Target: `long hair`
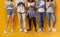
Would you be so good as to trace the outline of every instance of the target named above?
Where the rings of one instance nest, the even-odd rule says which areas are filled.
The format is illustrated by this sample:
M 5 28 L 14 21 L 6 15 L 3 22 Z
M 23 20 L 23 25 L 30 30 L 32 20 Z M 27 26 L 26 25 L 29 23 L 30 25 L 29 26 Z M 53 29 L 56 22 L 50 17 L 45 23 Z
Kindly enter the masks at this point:
M 12 3 L 13 1 L 14 0 L 10 0 Z M 9 1 L 9 0 L 6 0 L 8 1 Z
M 30 2 L 30 0 L 27 1 Z M 34 2 L 34 0 L 31 1 Z
M 46 1 L 49 2 L 49 0 Z
M 50 0 L 52 1 L 54 0 Z
M 49 0 L 46 1 L 49 2 Z M 54 0 L 50 0 L 52 1 Z

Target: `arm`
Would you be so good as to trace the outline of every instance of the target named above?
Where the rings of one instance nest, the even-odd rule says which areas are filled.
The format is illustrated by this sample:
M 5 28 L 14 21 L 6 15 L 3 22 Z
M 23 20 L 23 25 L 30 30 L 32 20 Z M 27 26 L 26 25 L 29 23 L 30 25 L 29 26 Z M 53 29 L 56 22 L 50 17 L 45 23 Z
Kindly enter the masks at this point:
M 45 6 L 45 2 L 43 0 L 40 5 L 40 8 L 44 8 Z
M 8 8 L 6 3 L 5 1 L 4 7 L 7 8 Z
M 40 3 L 38 2 L 36 2 L 36 8 L 38 9 L 40 7 Z
M 54 9 L 55 5 L 55 2 L 52 2 L 52 6 Z

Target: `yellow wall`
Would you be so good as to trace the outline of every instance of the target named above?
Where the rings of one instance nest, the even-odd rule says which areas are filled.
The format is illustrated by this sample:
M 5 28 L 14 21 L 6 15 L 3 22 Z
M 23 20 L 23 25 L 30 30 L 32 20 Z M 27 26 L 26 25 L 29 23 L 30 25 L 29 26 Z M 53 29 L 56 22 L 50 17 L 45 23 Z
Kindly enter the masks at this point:
M 15 14 L 14 21 L 14 32 L 12 32 L 14 33 L 10 32 L 11 20 L 10 18 L 10 20 L 7 32 L 7 34 L 5 36 L 3 33 L 6 21 L 7 12 L 6 11 L 4 8 L 4 2 L 7 0 L 0 0 L 0 37 L 60 37 L 60 0 L 55 0 L 56 4 L 55 12 L 56 20 L 56 26 L 57 32 L 48 32 L 47 30 L 43 32 L 38 33 L 33 30 L 27 33 L 21 32 L 19 32 L 19 28 L 18 21 L 17 14 Z M 45 22 L 47 20 L 46 18 Z M 47 25 L 46 22 L 45 25 Z M 47 26 L 44 27 L 47 28 Z M 28 24 L 27 23 L 27 25 L 28 25 Z M 37 25 L 38 25 L 38 24 L 37 23 Z

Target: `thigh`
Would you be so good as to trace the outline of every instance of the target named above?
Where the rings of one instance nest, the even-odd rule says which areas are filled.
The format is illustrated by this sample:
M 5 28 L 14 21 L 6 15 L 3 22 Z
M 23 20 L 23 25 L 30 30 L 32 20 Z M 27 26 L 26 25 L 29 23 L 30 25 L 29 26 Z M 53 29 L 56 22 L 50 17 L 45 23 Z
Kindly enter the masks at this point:
M 54 21 L 55 19 L 54 12 L 53 14 L 52 12 L 51 16 Z
M 50 19 L 50 13 L 46 13 L 48 19 Z
M 40 21 L 41 17 L 41 13 L 38 12 L 38 21 Z
M 22 14 L 18 13 L 18 18 L 20 22 L 21 16 L 21 15 Z
M 23 15 L 22 13 L 22 19 L 25 20 L 26 18 L 25 12 Z
M 44 22 L 44 13 L 41 14 L 41 18 Z

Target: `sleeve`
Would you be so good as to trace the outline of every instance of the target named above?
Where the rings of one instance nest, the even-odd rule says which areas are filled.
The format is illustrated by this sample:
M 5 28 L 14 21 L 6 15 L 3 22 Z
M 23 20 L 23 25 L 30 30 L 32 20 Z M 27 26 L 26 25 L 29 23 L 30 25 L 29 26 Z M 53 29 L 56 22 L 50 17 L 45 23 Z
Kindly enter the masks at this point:
M 45 2 L 43 0 L 40 5 L 41 7 L 41 5 L 45 5 Z
M 40 7 L 40 3 L 38 2 L 36 2 L 36 8 L 39 8 Z

